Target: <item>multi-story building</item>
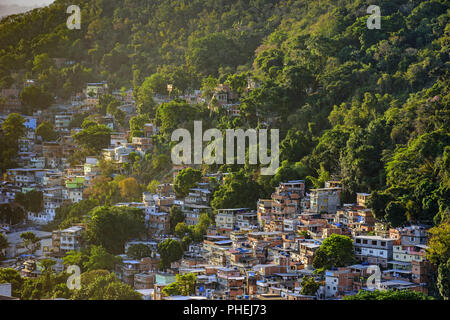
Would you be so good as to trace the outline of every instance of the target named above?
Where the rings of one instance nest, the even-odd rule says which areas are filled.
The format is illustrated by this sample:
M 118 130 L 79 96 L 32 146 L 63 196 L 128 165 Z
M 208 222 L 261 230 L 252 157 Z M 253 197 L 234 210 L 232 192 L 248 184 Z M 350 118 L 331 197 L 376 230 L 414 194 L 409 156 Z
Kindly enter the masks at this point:
M 218 285 L 217 290 L 212 295 L 223 299 L 230 300 L 235 300 L 239 296 L 244 295 L 244 291 L 245 277 L 241 275 L 239 271 L 233 268 L 221 268 L 217 270 L 217 281 Z
M 128 143 L 127 136 L 125 132 L 113 132 L 115 133 L 111 133 L 110 144 L 113 148 L 118 147 L 122 145 L 124 145 Z
M 298 247 L 297 251 L 291 254 L 291 255 L 294 259 L 295 260 L 302 263 L 305 267 L 306 268 L 310 268 L 312 265 L 315 255 L 316 251 L 320 248 L 321 242 L 317 240 L 307 239 L 298 239 Z
M 28 168 L 15 168 L 13 169 L 7 169 L 7 179 L 12 182 L 15 186 L 22 187 L 28 187 L 36 185 L 43 185 L 43 179 L 46 174 L 47 170 L 42 169 Z
M 61 132 L 68 132 L 70 127 L 70 125 L 72 118 L 72 114 L 57 114 L 59 115 L 55 115 L 55 125 L 54 127 L 56 131 Z
M 356 236 L 354 240 L 354 246 L 355 254 L 356 258 L 363 262 L 368 262 L 369 264 L 373 264 L 385 268 L 388 266 L 388 262 L 392 260 L 393 252 L 393 245 L 394 241 L 393 239 L 378 237 L 380 236 Z
M 367 204 L 370 197 L 370 194 L 366 193 L 357 193 L 357 205 L 362 207 L 367 208 Z
M 219 209 L 215 219 L 216 225 L 218 232 L 228 233 L 234 230 L 238 230 L 242 228 L 253 229 L 251 228 L 257 227 L 257 213 L 246 208 L 238 208 L 236 209 Z
M 140 289 L 148 289 L 153 288 L 153 287 L 155 283 L 155 277 L 154 273 L 150 272 L 145 272 L 143 273 L 138 273 L 134 275 L 134 288 L 139 290 Z
M 148 215 L 149 219 L 148 220 L 148 226 L 149 232 L 155 235 L 161 235 L 168 234 L 170 225 L 169 224 L 169 214 L 166 212 L 153 212 Z
M 330 270 L 325 272 L 325 289 L 324 287 L 325 298 L 338 298 L 336 297 L 350 294 L 353 290 L 353 279 L 360 275 L 354 272 L 351 272 L 349 268 L 338 268 L 338 270 Z
M 17 112 L 16 113 L 21 111 L 21 103 L 19 97 L 20 93 L 20 89 L 11 88 L 9 89 L 1 89 L 0 92 L 0 96 L 4 99 L 3 104 L 0 104 L 1 109 L 5 115 L 6 114 Z M 1 98 L 0 101 L 2 100 Z
M 52 232 L 52 244 L 55 255 L 64 255 L 69 251 L 77 251 L 81 250 L 82 246 L 82 240 L 81 235 L 83 230 L 83 226 L 73 226 L 63 230 L 56 230 Z
M 195 225 L 198 223 L 200 215 L 204 213 L 210 213 L 212 209 L 209 205 L 209 203 L 211 196 L 211 191 L 206 188 L 191 188 L 188 194 L 185 198 L 182 206 L 182 210 L 185 216 L 185 221 L 187 225 Z
M 79 176 L 77 177 L 72 177 L 67 179 L 65 183 L 66 187 L 65 191 L 66 191 L 67 200 L 69 200 L 73 203 L 77 203 L 83 200 L 83 193 L 85 180 L 84 176 Z
M 340 198 L 341 188 L 322 188 L 320 189 L 311 189 L 310 198 L 310 211 L 316 213 L 320 213 L 324 212 L 329 213 L 336 213 L 337 209 L 340 205 Z
M 136 151 L 143 155 L 149 150 L 151 150 L 153 146 L 152 142 L 152 138 L 142 137 L 133 137 L 132 140 L 132 144 Z

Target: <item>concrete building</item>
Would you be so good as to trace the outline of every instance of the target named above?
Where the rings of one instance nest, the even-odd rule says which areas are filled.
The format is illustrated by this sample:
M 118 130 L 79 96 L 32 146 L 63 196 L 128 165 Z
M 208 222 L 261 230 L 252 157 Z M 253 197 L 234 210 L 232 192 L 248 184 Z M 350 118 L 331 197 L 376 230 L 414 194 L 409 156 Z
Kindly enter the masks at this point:
M 310 198 L 310 211 L 316 213 L 326 212 L 327 213 L 336 213 L 338 207 L 340 207 L 340 198 L 341 188 L 323 188 L 319 189 L 311 189 Z
M 354 240 L 354 246 L 355 254 L 356 258 L 363 262 L 380 266 L 380 267 L 387 268 L 389 260 L 392 260 L 393 252 L 393 245 L 394 241 L 393 239 L 378 237 L 380 236 L 356 236 Z

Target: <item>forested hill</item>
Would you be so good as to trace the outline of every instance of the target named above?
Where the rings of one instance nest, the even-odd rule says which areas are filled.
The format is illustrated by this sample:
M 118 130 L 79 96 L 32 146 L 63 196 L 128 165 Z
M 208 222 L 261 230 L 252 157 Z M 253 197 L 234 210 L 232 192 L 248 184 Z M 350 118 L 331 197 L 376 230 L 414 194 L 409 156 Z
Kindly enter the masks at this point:
M 146 78 L 156 73 L 164 79 L 163 83 L 173 83 L 177 93 L 211 84 L 228 82 L 241 96 L 241 118 L 233 121 L 216 117 L 218 127 L 256 127 L 265 116 L 276 120 L 271 125 L 282 129 L 281 157 L 284 163 L 275 177 L 256 177 L 249 167 L 245 173 L 262 187 L 246 198 L 252 201 L 269 192 L 280 180 L 306 178 L 309 186 L 322 186 L 325 180 L 336 177 L 342 179 L 345 188 L 344 201 L 354 201 L 355 192 L 369 192 L 373 193 L 371 206 L 378 218 L 387 220 L 396 226 L 408 221 L 440 221 L 450 213 L 450 155 L 448 74 L 450 37 L 449 6 L 446 0 L 415 0 L 327 1 L 295 0 L 285 1 L 191 0 L 112 0 L 66 1 L 58 0 L 49 7 L 3 19 L 0 25 L 0 87 L 5 88 L 22 81 L 25 76 L 38 79 L 43 89 L 64 98 L 82 89 L 86 81 L 107 80 L 113 88 L 134 87 L 137 91 Z M 81 30 L 68 30 L 66 8 L 72 4 L 79 4 L 82 9 Z M 367 6 L 380 5 L 382 18 L 380 30 L 368 30 L 367 25 Z M 50 58 L 59 57 L 75 61 L 74 65 L 58 69 L 53 66 Z M 248 93 L 244 89 L 249 75 L 261 85 Z

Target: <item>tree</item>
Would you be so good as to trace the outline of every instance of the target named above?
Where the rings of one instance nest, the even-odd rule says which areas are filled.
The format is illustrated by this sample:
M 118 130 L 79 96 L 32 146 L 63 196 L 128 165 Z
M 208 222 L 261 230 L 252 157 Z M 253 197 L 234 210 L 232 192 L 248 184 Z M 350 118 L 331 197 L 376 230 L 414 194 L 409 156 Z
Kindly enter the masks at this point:
M 106 276 L 110 274 L 111 273 L 107 270 L 96 269 L 96 270 L 87 271 L 82 273 L 81 276 L 80 283 L 82 287 L 84 287 L 88 286 L 96 280 L 97 278 Z
M 372 291 L 360 290 L 356 295 L 352 296 L 346 296 L 342 299 L 347 300 L 434 300 L 434 298 L 426 295 L 424 293 L 415 291 L 407 290 L 387 290 L 383 291 L 379 290 Z
M 187 235 L 191 238 L 193 238 L 192 237 L 190 233 L 191 229 L 187 226 L 185 222 L 184 221 L 176 224 L 176 225 L 173 232 L 177 237 L 182 238 Z
M 17 157 L 19 149 L 18 146 L 18 139 L 24 136 L 26 130 L 25 125 L 25 120 L 20 114 L 16 113 L 10 113 L 5 120 L 1 125 L 0 138 L 0 144 L 3 148 L 0 148 L 0 168 L 2 172 L 16 165 L 15 158 Z
M 131 177 L 129 177 L 118 182 L 118 188 L 119 186 L 121 196 L 124 201 L 127 202 L 139 201 L 142 195 L 140 186 L 138 182 L 135 178 Z
M 304 277 L 302 280 L 301 285 L 302 289 L 301 290 L 301 294 L 304 295 L 315 296 L 316 293 L 320 286 L 320 284 L 319 283 L 315 281 L 313 277 Z
M 51 259 L 42 259 L 44 260 L 40 260 L 39 262 L 42 268 L 44 273 L 52 273 L 53 271 L 53 267 L 56 263 L 56 261 Z
M 56 228 L 64 229 L 78 223 L 81 223 L 84 217 L 86 217 L 89 212 L 98 205 L 98 201 L 94 199 L 85 199 L 76 203 L 64 204 L 55 210 L 55 216 L 53 221 L 48 225 L 49 229 L 53 230 Z
M 4 135 L 8 142 L 17 142 L 17 140 L 25 135 L 26 129 L 25 124 L 25 120 L 20 114 L 16 113 L 10 113 L 5 120 L 1 125 L 1 129 L 2 129 Z
M 261 186 L 250 176 L 241 171 L 228 175 L 225 180 L 224 184 L 219 187 L 214 193 L 211 202 L 211 206 L 216 209 L 227 208 L 244 208 L 255 209 L 257 200 L 261 197 L 262 190 Z
M 128 257 L 139 260 L 146 257 L 151 257 L 152 253 L 151 249 L 147 245 L 143 244 L 137 244 L 129 247 L 127 253 L 126 253 Z
M 433 263 L 437 265 L 446 264 L 450 256 L 450 225 L 449 221 L 445 221 L 438 226 L 432 228 L 428 231 L 430 235 L 430 239 L 428 243 L 427 258 Z
M 16 193 L 15 197 L 15 201 L 21 205 L 23 206 L 23 208 L 29 212 L 32 212 L 36 214 L 42 212 L 44 209 L 43 191 L 32 190 L 25 194 L 21 193 Z
M 90 252 L 89 259 L 83 264 L 84 268 L 88 271 L 101 269 L 108 270 L 114 270 L 115 265 L 121 262 L 122 260 L 121 258 L 113 255 L 109 253 L 101 246 L 95 246 L 95 245 L 90 248 Z
M 189 128 L 190 123 L 192 128 L 192 121 L 202 119 L 201 114 L 202 111 L 200 107 L 196 105 L 191 105 L 183 100 L 179 100 L 175 99 L 167 103 L 164 103 L 159 106 L 156 111 L 156 122 L 160 127 L 160 132 L 166 137 L 170 138 L 174 130 L 181 128 Z
M 282 161 L 287 160 L 294 163 L 299 161 L 305 156 L 310 153 L 312 147 L 312 143 L 309 137 L 303 132 L 299 130 L 296 131 L 290 128 L 286 136 L 280 144 L 280 160 Z
M 24 210 L 30 211 L 28 212 L 38 213 L 43 211 L 44 209 L 44 194 L 40 191 L 32 190 L 24 194 L 20 192 L 16 193 L 15 200 L 18 203 L 26 209 Z
M 119 281 L 115 274 L 111 273 L 111 274 L 100 276 L 95 278 L 95 280 L 90 283 L 86 286 L 82 286 L 81 289 L 74 292 L 73 297 L 74 300 L 141 300 L 142 296 L 131 287 L 130 286 Z
M 137 115 L 130 118 L 129 124 L 131 132 L 132 137 L 142 137 L 143 135 L 143 129 L 145 124 L 153 122 L 149 114 L 147 113 L 142 113 Z
M 99 152 L 104 148 L 107 148 L 110 144 L 110 140 L 111 130 L 107 126 L 95 124 L 88 127 L 75 134 L 73 137 L 76 143 L 85 148 Z
M 86 271 L 85 267 L 84 267 L 89 260 L 89 252 L 87 249 L 83 249 L 80 251 L 76 251 L 72 250 L 67 252 L 66 254 L 63 258 L 63 264 L 66 266 L 75 265 L 80 267 L 81 271 Z
M 176 295 L 189 296 L 195 293 L 196 275 L 191 273 L 189 273 L 184 275 L 180 274 L 176 274 L 176 281 L 167 286 L 163 289 L 163 293 L 167 296 L 172 296 Z
M 101 176 L 96 176 L 92 181 L 90 187 L 86 188 L 83 192 L 84 197 L 90 199 L 98 201 L 98 203 L 103 205 L 116 203 L 121 201 L 120 191 L 117 180 L 113 180 L 109 177 Z
M 438 272 L 437 285 L 439 292 L 444 299 L 445 300 L 449 300 L 450 296 L 450 259 L 448 259 L 446 263 L 441 263 L 438 268 Z
M 141 210 L 135 208 L 121 207 L 110 207 L 105 206 L 94 208 L 90 213 L 90 218 L 87 224 L 87 237 L 90 244 L 103 246 L 108 252 L 115 254 L 123 253 L 125 242 L 137 237 L 145 231 L 144 214 Z
M 165 81 L 161 79 L 162 75 L 155 74 L 150 77 L 147 77 L 139 88 L 137 92 L 137 109 L 138 115 L 142 115 L 147 114 L 153 116 L 155 115 L 156 108 L 156 104 L 153 98 L 154 95 L 162 90 L 166 90 L 162 92 L 167 92 L 167 83 L 164 84 L 165 88 L 162 88 L 161 81 Z
M 160 185 L 160 182 L 157 180 L 152 180 L 147 186 L 146 190 L 151 193 L 156 194 L 158 186 Z
M 337 267 L 341 267 L 351 265 L 354 261 L 354 253 L 352 240 L 347 236 L 333 234 L 324 240 L 319 248 L 316 252 L 313 262 L 314 268 L 321 270 L 325 270 Z
M 0 205 L 0 221 L 3 221 L 4 223 L 8 223 L 12 225 L 18 224 L 23 222 L 27 215 L 26 215 L 25 211 L 22 206 L 15 203 L 6 203 Z
M 15 297 L 20 297 L 24 280 L 20 275 L 20 272 L 14 269 L 10 268 L 0 268 L 0 283 L 10 283 L 12 287 L 12 296 Z
M 175 230 L 175 227 L 180 223 L 184 222 L 185 218 L 185 216 L 180 207 L 178 206 L 172 206 L 170 210 L 169 216 L 170 232 L 173 234 Z
M 32 71 L 35 73 L 40 73 L 44 71 L 49 69 L 53 64 L 53 62 L 52 60 L 47 53 L 43 53 L 43 54 L 36 55 L 34 58 Z
M 197 183 L 201 181 L 202 177 L 202 174 L 200 170 L 193 169 L 188 167 L 180 171 L 176 177 L 174 183 L 174 189 L 178 196 L 184 197 L 188 194 L 190 189 L 195 187 Z
M 194 38 L 190 41 L 188 51 L 186 55 L 187 63 L 197 71 L 205 75 L 210 75 L 217 76 L 220 67 L 235 67 L 240 64 L 240 53 L 237 46 L 232 39 L 223 33 L 209 33 L 205 36 L 200 38 Z
M 36 131 L 36 135 L 41 137 L 43 141 L 54 141 L 57 137 L 57 133 L 54 131 L 53 126 L 50 122 L 46 121 L 44 121 L 37 127 Z
M 29 254 L 33 254 L 35 252 L 40 249 L 41 245 L 40 240 L 33 232 L 25 232 L 20 235 L 20 237 L 22 240 L 23 246 L 28 250 Z
M 43 90 L 39 87 L 34 85 L 24 88 L 21 93 L 19 97 L 23 108 L 24 108 L 24 113 L 28 114 L 32 114 L 33 110 L 42 110 L 48 108 L 54 101 L 54 99 L 50 93 Z
M 180 242 L 172 239 L 167 239 L 157 245 L 157 250 L 160 255 L 160 268 L 164 270 L 170 267 L 171 263 L 177 261 L 182 258 L 183 252 L 183 248 Z

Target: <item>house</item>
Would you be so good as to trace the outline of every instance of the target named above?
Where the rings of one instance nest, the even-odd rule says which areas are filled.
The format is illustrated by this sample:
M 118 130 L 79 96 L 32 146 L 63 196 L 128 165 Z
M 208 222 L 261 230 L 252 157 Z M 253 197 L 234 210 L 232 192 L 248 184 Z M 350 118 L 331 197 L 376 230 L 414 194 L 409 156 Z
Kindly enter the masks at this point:
M 28 255 L 29 253 L 28 249 L 23 246 L 23 241 L 20 235 L 25 232 L 30 232 L 35 233 L 36 237 L 40 239 L 40 248 L 35 251 L 34 254 L 35 257 L 41 257 L 49 255 L 52 250 L 52 232 L 47 232 L 35 230 L 24 230 L 22 231 L 9 233 L 6 235 L 9 245 L 5 250 L 6 258 L 14 258 L 23 255 Z
M 154 287 L 155 281 L 155 274 L 152 272 L 144 272 L 142 273 L 138 273 L 134 275 L 134 288 L 138 290 L 145 289 L 151 289 Z
M 317 240 L 307 239 L 298 239 L 298 245 L 297 254 L 292 254 L 292 257 L 296 260 L 300 262 L 309 269 L 311 267 L 315 256 L 315 254 L 320 247 L 321 243 L 321 242 Z
M 226 267 L 217 269 L 217 290 L 213 292 L 213 296 L 228 300 L 235 300 L 238 296 L 242 296 L 244 293 L 245 276 L 241 276 L 240 272 L 233 268 L 224 268 Z
M 272 206 L 270 214 L 272 220 L 277 221 L 281 221 L 286 218 L 292 218 L 299 214 L 301 210 L 301 200 L 304 196 L 305 186 L 305 182 L 302 180 L 294 180 L 296 181 L 281 182 L 279 186 L 276 189 L 275 193 L 272 194 Z
M 85 163 L 84 163 L 83 167 L 84 175 L 86 182 L 90 181 L 94 178 L 101 174 L 100 167 L 99 169 L 98 162 L 98 158 L 96 157 L 86 157 Z
M 357 205 L 362 207 L 367 208 L 367 204 L 370 197 L 370 194 L 366 193 L 357 193 Z
M 4 98 L 3 104 L 0 104 L 0 107 L 2 111 L 2 113 L 6 114 L 15 113 L 19 113 L 21 110 L 21 103 L 19 97 L 20 93 L 20 89 L 11 88 L 9 89 L 1 89 L 0 92 L 1 99 L 0 100 L 1 102 Z
M 238 208 L 236 209 L 218 209 L 215 221 L 217 229 L 219 233 L 228 233 L 234 230 L 247 229 L 253 229 L 257 227 L 257 213 L 246 208 Z
M 55 115 L 55 123 L 54 127 L 55 131 L 62 132 L 68 132 L 70 127 L 70 125 L 72 118 L 72 114 L 66 113 L 62 113 L 64 114 L 59 114 Z
M 191 188 L 187 196 L 185 197 L 184 202 L 181 208 L 185 216 L 185 221 L 187 225 L 195 225 L 198 223 L 200 215 L 204 213 L 210 213 L 213 209 L 209 206 L 209 202 L 211 197 L 211 193 L 210 189 L 197 187 L 198 188 Z
M 108 161 L 111 161 L 119 163 L 124 163 L 128 162 L 128 156 L 132 151 L 133 153 L 133 148 L 130 146 L 127 146 L 123 145 L 112 149 L 103 149 L 102 152 L 104 159 Z
M 169 232 L 170 225 L 169 224 L 169 214 L 166 212 L 153 212 L 148 215 L 149 219 L 148 220 L 148 228 L 150 233 L 156 235 L 167 235 Z
M 111 133 L 110 141 L 110 145 L 114 148 L 124 145 L 128 143 L 128 140 L 125 132 L 113 132 L 115 133 Z
M 311 189 L 310 198 L 310 211 L 316 213 L 326 212 L 327 213 L 336 213 L 337 209 L 340 205 L 340 198 L 341 188 L 323 188 L 319 189 Z
M 147 123 L 144 125 L 143 132 L 144 137 L 149 138 L 150 138 L 154 135 L 158 133 L 159 131 L 158 127 L 157 127 L 152 123 Z
M 238 94 L 232 91 L 230 87 L 231 86 L 229 86 L 225 84 L 219 84 L 215 89 L 214 91 L 212 100 L 216 101 L 218 105 L 220 108 L 224 106 L 225 105 L 231 104 L 236 102 L 238 98 Z
M 65 255 L 69 251 L 79 251 L 82 246 L 82 242 L 81 235 L 84 228 L 81 226 L 73 226 L 63 230 L 54 230 L 52 233 L 52 240 L 53 250 L 56 255 Z
M 355 255 L 361 262 L 365 262 L 385 268 L 388 266 L 388 262 L 392 260 L 393 252 L 393 239 L 378 237 L 380 236 L 356 236 L 354 240 L 354 245 Z
M 83 200 L 83 192 L 85 180 L 85 176 L 74 176 L 76 177 L 71 177 L 66 180 L 65 185 L 67 193 L 67 198 L 73 203 L 77 203 Z
M 133 137 L 132 140 L 132 144 L 133 146 L 136 150 L 138 152 L 142 155 L 145 155 L 146 152 L 152 149 L 153 145 L 152 142 L 152 138 L 142 137 Z
M 13 182 L 14 185 L 20 187 L 28 187 L 36 185 L 43 185 L 43 179 L 46 174 L 47 170 L 43 169 L 33 168 L 14 168 L 12 169 L 7 169 L 7 180 Z
M 44 142 L 42 145 L 42 154 L 45 159 L 46 163 L 46 167 L 54 169 L 60 167 L 62 163 L 63 151 L 62 144 L 61 144 L 57 142 Z
M 87 96 L 91 96 L 97 98 L 98 98 L 102 95 L 106 94 L 108 91 L 108 85 L 106 81 L 102 81 L 104 82 L 92 83 L 87 83 L 86 88 L 86 94 Z
M 360 276 L 360 273 L 347 267 L 342 268 L 337 268 L 337 270 L 327 270 L 325 273 L 325 289 L 324 287 L 325 298 L 336 298 L 354 293 L 353 287 L 353 283 L 354 279 Z

